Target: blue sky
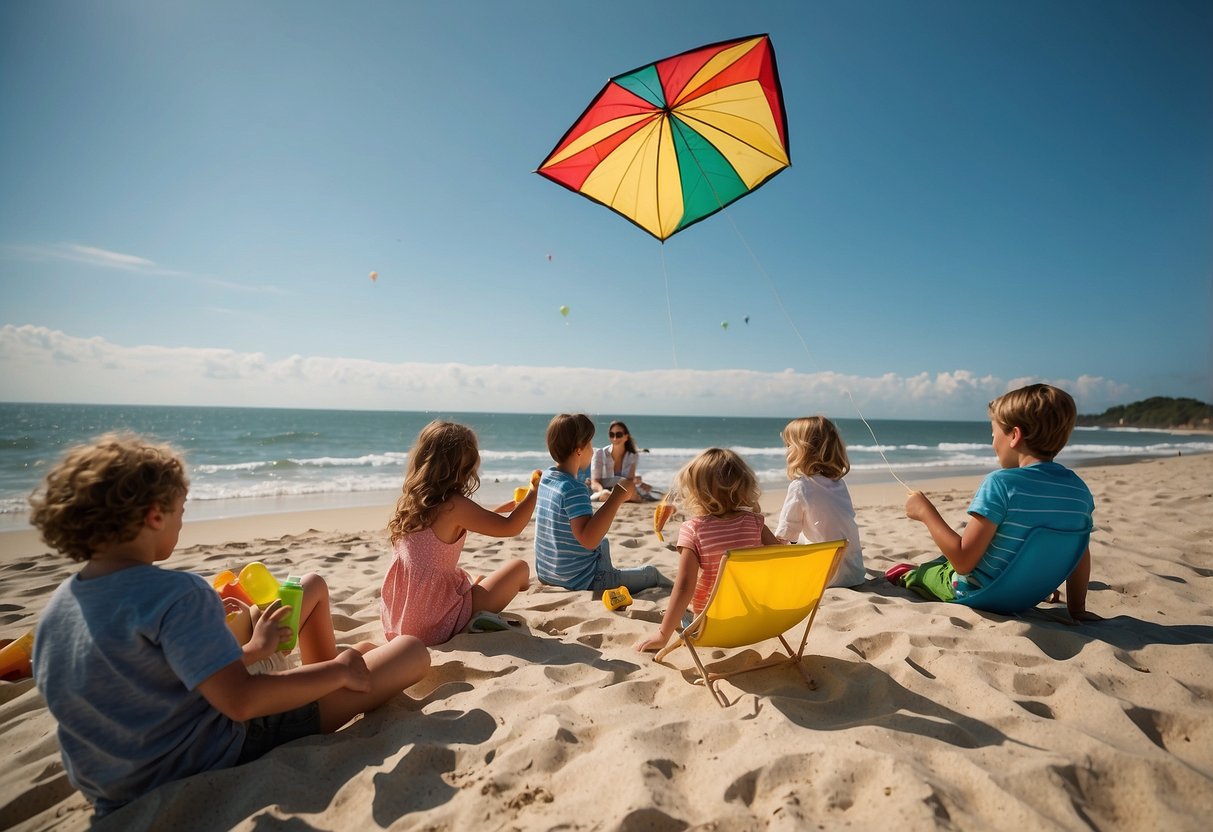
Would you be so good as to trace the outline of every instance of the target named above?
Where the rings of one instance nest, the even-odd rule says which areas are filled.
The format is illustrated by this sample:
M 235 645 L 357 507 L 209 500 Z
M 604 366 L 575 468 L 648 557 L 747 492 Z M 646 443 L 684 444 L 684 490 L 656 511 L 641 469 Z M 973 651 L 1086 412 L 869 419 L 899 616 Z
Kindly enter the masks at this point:
M 0 397 L 10 400 L 477 410 L 853 416 L 856 403 L 868 417 L 983 418 L 986 400 L 1024 381 L 1049 380 L 1073 390 L 1084 413 L 1155 394 L 1210 398 L 1213 237 L 1213 5 L 1202 2 L 891 2 L 403 2 L 399 3 L 44 1 L 0 4 Z M 532 172 L 610 76 L 708 42 L 769 32 L 783 83 L 793 165 L 756 192 L 661 245 L 623 219 Z

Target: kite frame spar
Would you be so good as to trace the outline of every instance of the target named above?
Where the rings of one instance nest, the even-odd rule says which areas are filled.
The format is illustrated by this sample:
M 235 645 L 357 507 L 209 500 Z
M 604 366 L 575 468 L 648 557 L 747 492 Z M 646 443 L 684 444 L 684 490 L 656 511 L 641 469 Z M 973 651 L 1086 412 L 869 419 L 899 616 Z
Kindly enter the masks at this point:
M 615 212 L 662 242 L 757 189 L 791 164 L 786 113 L 773 48 L 767 33 L 726 40 L 682 52 L 612 77 L 564 135 L 535 172 Z

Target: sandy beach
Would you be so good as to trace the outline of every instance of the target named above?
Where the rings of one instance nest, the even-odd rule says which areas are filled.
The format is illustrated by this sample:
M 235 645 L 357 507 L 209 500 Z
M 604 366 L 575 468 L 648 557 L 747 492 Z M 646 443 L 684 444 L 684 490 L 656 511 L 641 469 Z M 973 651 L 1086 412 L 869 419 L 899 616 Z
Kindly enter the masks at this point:
M 333 735 L 301 739 L 241 768 L 208 773 L 162 787 L 96 824 L 100 829 L 565 829 L 569 830 L 796 829 L 1206 829 L 1213 802 L 1213 454 L 1081 469 L 1097 503 L 1089 608 L 1107 620 L 1082 626 L 1065 624 L 1065 605 L 1043 605 L 1016 619 L 919 599 L 884 582 L 883 569 L 902 560 L 923 560 L 934 554 L 927 531 L 903 517 L 904 491 L 895 484 L 853 488 L 870 579 L 859 588 L 827 590 L 805 653 L 814 688 L 787 666 L 749 674 L 720 686 L 731 707 L 722 710 L 695 679 L 687 651 L 674 652 L 664 667 L 632 648 L 660 619 L 668 590 L 648 590 L 625 612 L 612 613 L 590 595 L 532 585 L 505 613 L 517 625 L 506 632 L 461 635 L 434 650 L 430 675 L 391 703 Z M 259 559 L 279 575 L 315 570 L 329 581 L 339 644 L 381 639 L 378 592 L 390 557 L 383 507 L 187 523 L 169 567 L 209 575 Z M 0 684 L 0 736 L 7 751 L 0 773 L 0 828 L 78 830 L 94 824 L 91 808 L 64 775 L 53 721 L 29 679 Z M 54 588 L 76 568 L 25 531 L 0 534 L 0 638 L 13 639 L 32 627 Z M 609 535 L 619 565 L 655 564 L 672 578 L 677 554 L 651 533 L 652 506 L 627 505 Z M 469 539 L 462 565 L 475 576 L 514 556 L 533 561 L 531 529 L 512 540 Z M 978 477 L 921 482 L 953 526 L 959 526 Z M 730 666 L 771 654 L 769 645 L 728 655 Z M 763 500 L 772 527 L 783 495 L 772 491 Z

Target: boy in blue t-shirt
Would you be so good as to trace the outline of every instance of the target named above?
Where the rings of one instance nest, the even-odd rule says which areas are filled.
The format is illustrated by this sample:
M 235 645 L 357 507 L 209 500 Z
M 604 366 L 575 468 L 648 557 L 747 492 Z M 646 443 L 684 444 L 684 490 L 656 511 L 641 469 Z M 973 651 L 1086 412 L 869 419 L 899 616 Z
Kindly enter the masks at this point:
M 1050 385 L 1034 384 L 1002 395 L 989 404 L 993 447 L 1002 469 L 987 475 L 968 508 L 970 520 L 961 534 L 952 529 L 924 493 L 915 491 L 906 501 L 906 516 L 925 525 L 944 557 L 916 567 L 901 563 L 885 573 L 890 581 L 929 599 L 953 601 L 992 583 L 1018 553 L 1027 532 L 1038 526 L 1080 532 L 1091 528 L 1094 502 L 1088 487 L 1076 474 L 1052 460 L 1067 443 L 1077 419 L 1076 405 L 1068 393 Z M 1085 608 L 1091 561 L 1089 547 L 1066 581 L 1066 602 L 1071 618 L 1076 621 L 1102 620 Z
M 585 414 L 559 414 L 550 421 L 546 435 L 547 447 L 556 465 L 544 472 L 538 488 L 535 541 L 536 573 L 541 582 L 569 589 L 588 590 L 597 593 L 623 585 L 634 593 L 660 584 L 662 577 L 653 565 L 629 569 L 616 569 L 611 562 L 609 544 L 605 536 L 620 506 L 632 496 L 634 486 L 630 480 L 621 481 L 595 514 L 588 489 L 577 474 L 589 465 L 593 452 L 594 424 Z
M 403 636 L 384 646 L 337 650 L 334 637 L 302 622 L 298 636 L 302 667 L 253 677 L 245 668 L 246 655 L 227 626 L 222 599 L 202 577 L 156 566 L 171 556 L 181 531 L 188 484 L 183 463 L 172 447 L 151 444 L 134 435 L 108 435 L 69 451 L 30 498 L 32 522 L 50 546 L 85 565 L 57 588 L 42 614 L 35 636 L 33 667 L 36 684 L 58 725 L 58 738 L 67 775 L 103 815 L 169 781 L 255 759 L 276 746 L 305 735 L 334 732 L 356 715 L 374 709 L 423 677 L 429 667 L 428 651 L 419 640 Z M 281 627 L 282 609 L 276 601 L 257 622 L 251 643 L 273 649 L 291 631 Z

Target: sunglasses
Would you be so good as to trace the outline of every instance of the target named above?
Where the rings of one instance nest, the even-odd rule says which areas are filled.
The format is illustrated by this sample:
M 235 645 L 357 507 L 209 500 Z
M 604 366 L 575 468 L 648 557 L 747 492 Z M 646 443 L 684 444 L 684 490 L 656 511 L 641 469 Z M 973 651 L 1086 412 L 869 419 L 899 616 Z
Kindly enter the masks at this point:
M 624 438 L 627 434 L 623 432 L 613 432 L 613 431 L 608 434 L 610 438 Z

